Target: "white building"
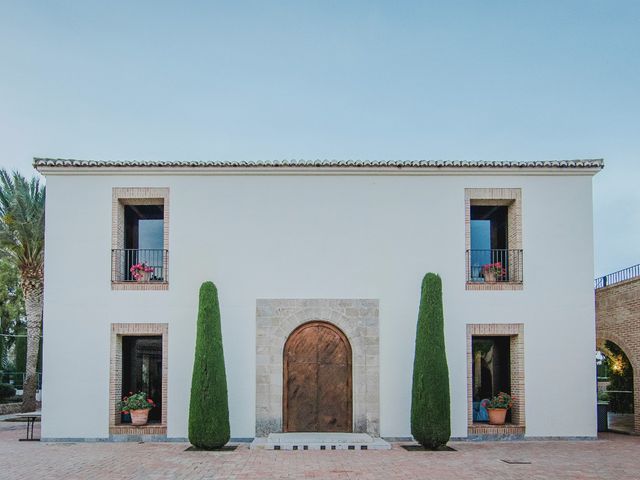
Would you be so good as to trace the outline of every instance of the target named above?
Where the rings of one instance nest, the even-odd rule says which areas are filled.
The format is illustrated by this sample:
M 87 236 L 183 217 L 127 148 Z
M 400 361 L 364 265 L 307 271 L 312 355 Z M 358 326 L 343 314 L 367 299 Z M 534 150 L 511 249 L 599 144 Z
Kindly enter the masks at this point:
M 595 344 L 593 283 L 592 178 L 603 166 L 600 160 L 487 164 L 478 162 L 142 163 L 36 159 L 35 166 L 47 179 L 44 333 L 43 439 L 103 439 L 142 434 L 175 439 L 186 439 L 199 287 L 208 279 L 218 286 L 227 374 L 232 438 L 249 438 L 283 430 L 354 431 L 390 438 L 409 437 L 412 367 L 421 281 L 427 271 L 440 274 L 443 284 L 446 347 L 450 376 L 452 437 L 594 437 L 596 433 L 594 354 Z M 506 426 L 494 427 L 474 420 L 474 404 L 503 389 L 516 395 L 517 401 Z M 116 408 L 122 394 L 142 388 L 159 403 L 147 427 L 131 427 Z M 143 260 L 155 270 L 139 282 L 131 277 L 130 266 Z M 319 361 L 316 350 L 303 368 L 295 360 L 315 347 L 328 358 Z M 485 264 L 502 263 L 495 280 L 482 274 Z

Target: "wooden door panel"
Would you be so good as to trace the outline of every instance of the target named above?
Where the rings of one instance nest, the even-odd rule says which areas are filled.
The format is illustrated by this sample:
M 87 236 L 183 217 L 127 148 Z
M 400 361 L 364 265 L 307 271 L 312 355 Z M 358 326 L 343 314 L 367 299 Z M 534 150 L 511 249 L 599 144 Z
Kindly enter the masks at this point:
M 285 354 L 288 358 L 289 362 L 294 363 L 317 363 L 317 355 L 318 341 L 317 328 L 313 327 L 308 327 L 300 330 L 296 334 L 291 340 L 290 345 Z
M 346 365 L 326 365 L 318 365 L 318 420 L 317 420 L 319 431 L 340 432 L 351 431 L 351 416 L 350 393 L 351 389 L 349 373 Z
M 323 364 L 347 364 L 347 349 L 341 337 L 335 332 L 327 328 L 319 328 L 319 332 L 317 341 L 318 355 L 318 363 Z
M 317 369 L 314 364 L 295 363 L 289 365 L 289 373 L 287 383 L 287 391 L 288 393 L 287 404 L 293 407 L 289 409 L 287 428 L 288 431 L 317 431 L 318 425 L 317 426 L 318 407 L 317 402 L 308 400 L 314 398 L 318 389 L 317 384 Z
M 332 325 L 324 322 L 311 322 L 300 327 L 290 335 L 285 345 L 284 356 L 284 385 L 283 408 L 284 430 L 290 432 L 315 431 L 338 432 L 352 432 L 352 392 L 351 369 L 351 349 L 348 341 L 342 332 Z

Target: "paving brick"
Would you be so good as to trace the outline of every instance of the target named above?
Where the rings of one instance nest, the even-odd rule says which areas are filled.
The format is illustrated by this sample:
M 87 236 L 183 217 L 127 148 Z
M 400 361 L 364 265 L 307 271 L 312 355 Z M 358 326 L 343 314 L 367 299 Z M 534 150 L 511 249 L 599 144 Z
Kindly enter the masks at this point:
M 285 451 L 250 450 L 245 443 L 234 452 L 184 452 L 188 445 L 183 443 L 58 443 L 17 442 L 24 434 L 25 425 L 3 422 L 0 426 L 0 479 L 25 480 L 40 479 L 146 479 L 159 480 L 192 479 L 196 480 L 215 479 L 243 480 L 284 479 L 412 479 L 493 479 L 636 479 L 640 477 L 640 437 L 605 434 L 597 441 L 461 442 L 451 444 L 457 452 L 407 452 L 397 443 L 388 451 L 363 450 Z M 502 461 L 532 462 L 528 464 L 509 464 Z

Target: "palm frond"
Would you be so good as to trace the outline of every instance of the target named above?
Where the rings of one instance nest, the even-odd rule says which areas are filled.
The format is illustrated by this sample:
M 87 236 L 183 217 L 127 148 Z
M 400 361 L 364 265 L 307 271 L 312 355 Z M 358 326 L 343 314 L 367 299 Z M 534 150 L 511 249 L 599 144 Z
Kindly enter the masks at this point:
M 5 169 L 0 169 L 0 254 L 11 259 L 14 264 L 22 271 L 28 270 L 35 271 L 42 269 L 44 254 L 45 198 L 45 189 L 35 177 L 28 180 L 18 172 L 8 173 Z

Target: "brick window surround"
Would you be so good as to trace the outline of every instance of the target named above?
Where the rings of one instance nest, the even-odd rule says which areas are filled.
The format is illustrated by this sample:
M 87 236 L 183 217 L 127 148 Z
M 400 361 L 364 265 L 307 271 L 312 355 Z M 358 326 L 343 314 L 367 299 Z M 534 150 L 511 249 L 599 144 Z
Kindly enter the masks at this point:
M 467 338 L 467 382 L 468 436 L 523 436 L 525 432 L 525 405 L 524 354 L 524 324 L 467 324 L 466 332 Z M 510 374 L 511 392 L 506 392 L 516 397 L 511 413 L 512 423 L 501 426 L 496 426 L 485 423 L 473 423 L 473 371 L 472 340 L 473 336 L 510 336 Z
M 465 251 L 469 251 L 471 247 L 471 206 L 508 206 L 507 216 L 508 230 L 507 236 L 508 250 L 522 250 L 522 215 L 521 210 L 522 196 L 520 188 L 465 188 Z M 523 290 L 523 282 L 508 282 L 482 283 L 466 281 L 466 290 Z M 468 254 L 466 260 L 466 270 L 465 279 L 468 279 L 471 267 Z
M 109 435 L 166 435 L 166 427 L 168 396 L 168 324 L 164 323 L 111 323 L 111 330 L 109 401 Z M 142 426 L 122 425 L 119 406 L 122 388 L 122 340 L 123 336 L 162 336 L 162 402 L 161 423 Z
M 112 249 L 124 249 L 124 205 L 163 205 L 164 216 L 163 221 L 163 248 L 169 251 L 169 188 L 141 187 L 114 187 L 112 191 Z M 111 290 L 168 290 L 168 281 L 158 282 L 125 282 L 111 281 Z M 168 255 L 162 267 L 167 279 L 169 274 Z M 117 269 L 116 260 L 112 255 L 112 273 Z

